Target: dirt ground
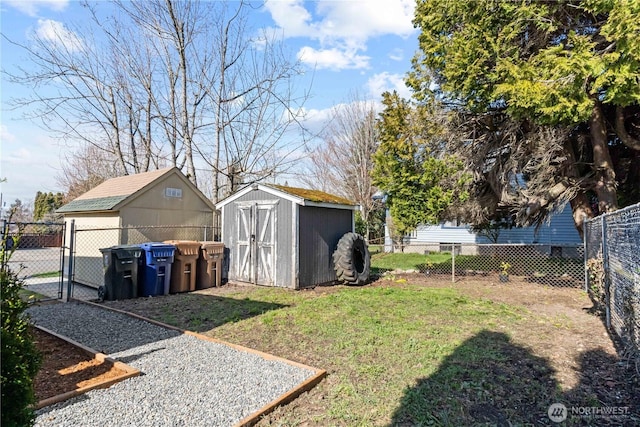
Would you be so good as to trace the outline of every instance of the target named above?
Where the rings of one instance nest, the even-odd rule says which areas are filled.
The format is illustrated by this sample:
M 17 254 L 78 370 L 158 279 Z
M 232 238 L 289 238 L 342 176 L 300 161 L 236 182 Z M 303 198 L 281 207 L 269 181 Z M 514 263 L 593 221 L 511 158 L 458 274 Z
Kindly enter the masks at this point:
M 103 363 L 98 361 L 79 348 L 69 343 L 36 328 L 32 328 L 32 332 L 35 338 L 36 345 L 42 356 L 42 364 L 34 382 L 34 389 L 37 401 L 39 401 L 84 387 L 90 386 L 97 383 L 123 375 L 125 372 L 115 367 L 110 363 Z

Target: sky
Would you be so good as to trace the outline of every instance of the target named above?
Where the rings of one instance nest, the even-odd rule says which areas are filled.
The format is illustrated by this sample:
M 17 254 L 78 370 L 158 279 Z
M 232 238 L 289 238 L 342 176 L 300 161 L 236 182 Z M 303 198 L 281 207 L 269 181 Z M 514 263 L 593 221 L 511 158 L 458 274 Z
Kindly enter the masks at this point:
M 412 24 L 414 0 L 321 0 L 310 2 L 295 0 L 269 0 L 263 7 L 251 13 L 252 26 L 275 31 L 282 35 L 286 46 L 303 64 L 308 70 L 300 86 L 310 88 L 311 97 L 305 105 L 310 126 L 320 127 L 326 122 L 334 105 L 346 102 L 350 95 L 357 92 L 361 98 L 378 102 L 385 90 L 396 90 L 405 97 L 410 96 L 402 78 L 410 69 L 410 61 L 417 47 L 417 33 Z M 0 50 L 2 75 L 0 85 L 1 102 L 0 119 L 0 178 L 6 179 L 0 186 L 5 209 L 18 198 L 27 203 L 32 202 L 37 191 L 50 192 L 65 191 L 56 184 L 56 178 L 61 172 L 61 165 L 70 149 L 69 144 L 57 138 L 37 122 L 24 118 L 26 111 L 11 109 L 11 99 L 20 96 L 26 89 L 8 81 L 5 72 L 13 72 L 19 67 L 29 70 L 31 66 L 24 52 L 5 39 L 29 45 L 29 34 L 36 33 L 44 38 L 56 31 L 65 35 L 68 43 L 80 42 L 70 30 L 74 23 L 83 22 L 86 11 L 79 2 L 68 0 L 0 0 L 0 31 L 2 35 Z

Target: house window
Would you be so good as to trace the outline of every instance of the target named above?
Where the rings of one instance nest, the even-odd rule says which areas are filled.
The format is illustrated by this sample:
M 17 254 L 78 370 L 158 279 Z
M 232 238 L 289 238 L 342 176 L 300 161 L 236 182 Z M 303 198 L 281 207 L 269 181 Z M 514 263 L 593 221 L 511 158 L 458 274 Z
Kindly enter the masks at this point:
M 165 195 L 166 197 L 177 198 L 182 198 L 182 189 L 178 188 L 174 188 L 168 187 L 165 190 Z
M 461 227 L 461 224 L 459 220 L 457 219 L 456 219 L 452 221 L 445 221 L 443 224 L 443 228 L 457 228 Z
M 461 251 L 461 244 L 453 243 L 441 243 L 440 242 L 439 247 L 440 252 L 446 252 L 451 253 L 455 246 L 455 255 L 459 255 Z

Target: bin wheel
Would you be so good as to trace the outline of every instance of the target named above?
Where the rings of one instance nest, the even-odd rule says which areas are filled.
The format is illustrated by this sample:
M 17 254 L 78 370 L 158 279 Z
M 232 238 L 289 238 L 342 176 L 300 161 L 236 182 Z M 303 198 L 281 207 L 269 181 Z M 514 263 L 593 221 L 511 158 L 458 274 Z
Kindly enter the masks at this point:
M 333 255 L 334 267 L 339 280 L 349 285 L 363 285 L 367 282 L 370 272 L 370 254 L 366 243 L 363 237 L 355 233 L 349 232 L 342 236 Z
M 99 302 L 103 302 L 106 296 L 106 290 L 105 286 L 100 286 L 98 289 L 98 300 Z

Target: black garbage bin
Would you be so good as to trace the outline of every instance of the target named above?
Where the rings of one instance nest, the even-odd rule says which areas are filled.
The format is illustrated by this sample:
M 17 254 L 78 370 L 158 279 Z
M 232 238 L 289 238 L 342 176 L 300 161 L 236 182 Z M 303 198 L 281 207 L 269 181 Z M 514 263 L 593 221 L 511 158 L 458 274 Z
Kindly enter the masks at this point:
M 104 283 L 98 290 L 98 296 L 100 300 L 117 300 L 135 298 L 138 296 L 138 260 L 143 250 L 137 245 L 119 245 L 100 249 L 103 255 Z

